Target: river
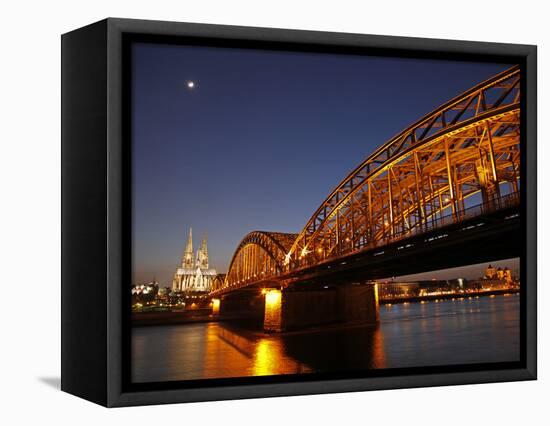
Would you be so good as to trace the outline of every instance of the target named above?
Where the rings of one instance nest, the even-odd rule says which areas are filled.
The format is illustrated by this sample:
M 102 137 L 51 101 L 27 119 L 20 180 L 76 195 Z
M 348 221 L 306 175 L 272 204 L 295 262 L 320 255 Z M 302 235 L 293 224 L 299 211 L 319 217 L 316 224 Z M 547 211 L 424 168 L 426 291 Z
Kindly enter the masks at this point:
M 337 372 L 367 369 L 429 366 L 493 362 L 518 361 L 520 356 L 519 316 L 519 294 L 418 303 L 384 305 L 380 306 L 380 323 L 379 327 L 349 326 L 324 327 L 320 329 L 279 334 L 269 334 L 216 322 L 165 326 L 137 327 L 132 330 L 132 381 L 137 383 L 196 379 L 321 372 Z

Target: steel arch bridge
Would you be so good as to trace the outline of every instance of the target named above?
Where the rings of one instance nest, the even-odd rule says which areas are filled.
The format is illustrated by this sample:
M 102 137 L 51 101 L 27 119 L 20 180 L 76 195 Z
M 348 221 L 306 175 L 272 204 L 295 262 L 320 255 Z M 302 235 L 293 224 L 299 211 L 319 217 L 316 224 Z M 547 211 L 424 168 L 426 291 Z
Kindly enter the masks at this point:
M 404 130 L 382 145 L 346 177 L 328 196 L 311 217 L 298 235 L 255 231 L 247 235 L 237 247 L 222 287 L 212 294 L 219 294 L 262 282 L 334 259 L 343 258 L 370 248 L 383 246 L 394 241 L 464 220 L 473 214 L 480 215 L 519 203 L 520 169 L 520 70 L 517 65 L 485 81 L 445 103 Z
M 294 234 L 259 231 L 253 231 L 248 234 L 242 239 L 237 248 L 230 263 L 227 275 L 225 281 L 225 287 L 232 284 L 237 284 L 246 283 L 252 280 L 256 281 L 268 279 L 270 277 L 279 275 L 285 268 L 285 257 L 296 238 L 298 234 Z

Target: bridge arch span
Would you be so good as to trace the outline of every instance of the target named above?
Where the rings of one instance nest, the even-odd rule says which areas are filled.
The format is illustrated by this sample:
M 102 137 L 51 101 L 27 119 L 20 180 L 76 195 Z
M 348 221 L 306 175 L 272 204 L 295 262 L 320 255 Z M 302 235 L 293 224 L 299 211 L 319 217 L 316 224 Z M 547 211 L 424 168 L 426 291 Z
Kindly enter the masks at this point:
M 247 234 L 239 244 L 232 258 L 223 286 L 216 294 L 251 285 L 303 272 L 302 268 L 342 259 L 361 250 L 382 247 L 394 241 L 508 207 L 516 208 L 519 203 L 520 177 L 520 67 L 514 66 L 457 96 L 423 117 L 382 145 L 339 183 L 314 213 L 299 234 L 256 231 Z
M 517 200 L 520 181 L 520 67 L 512 67 L 465 92 L 426 115 L 381 146 L 346 177 L 329 195 L 311 217 L 294 242 L 286 258 L 286 270 L 312 265 L 331 257 L 335 257 L 433 226 L 449 217 L 456 221 L 469 213 L 468 208 L 473 204 L 480 204 L 490 209 L 492 203 L 499 203 L 503 195 L 509 201 Z
M 225 279 L 225 287 L 239 287 L 247 285 L 250 281 L 259 281 L 265 278 L 279 274 L 284 267 L 285 257 L 296 238 L 297 234 L 281 233 L 277 232 L 253 231 L 246 235 L 238 245 L 232 258 Z

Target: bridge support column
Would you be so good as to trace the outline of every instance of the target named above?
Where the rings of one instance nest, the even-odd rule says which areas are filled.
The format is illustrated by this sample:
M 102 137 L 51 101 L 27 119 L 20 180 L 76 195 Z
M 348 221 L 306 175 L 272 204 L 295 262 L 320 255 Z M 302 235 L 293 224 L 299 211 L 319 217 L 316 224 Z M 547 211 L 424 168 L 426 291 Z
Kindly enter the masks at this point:
M 221 302 L 219 298 L 213 298 L 212 301 L 212 315 L 216 317 L 218 317 L 220 312 L 220 304 Z
M 333 287 L 318 289 L 299 290 L 290 288 L 282 290 L 269 289 L 265 293 L 264 331 L 277 332 L 302 329 L 315 326 L 342 323 L 353 323 L 376 324 L 379 320 L 379 313 L 377 289 L 375 284 L 339 284 Z
M 235 294 L 223 295 L 218 304 L 218 312 L 220 320 L 244 320 L 250 322 L 262 324 L 264 316 L 264 300 L 261 294 L 253 292 L 244 292 Z M 214 307 L 217 305 L 213 304 L 213 314 L 215 314 Z

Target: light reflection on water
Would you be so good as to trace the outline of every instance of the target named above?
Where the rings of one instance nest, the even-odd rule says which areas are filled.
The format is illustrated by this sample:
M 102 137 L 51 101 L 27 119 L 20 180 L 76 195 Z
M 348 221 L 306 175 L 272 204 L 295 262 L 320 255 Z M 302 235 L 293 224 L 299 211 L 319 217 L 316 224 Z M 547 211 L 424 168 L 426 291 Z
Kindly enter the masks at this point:
M 472 363 L 514 361 L 519 360 L 519 296 L 492 298 L 482 297 L 477 299 L 451 300 L 428 303 L 395 304 L 389 307 L 380 306 L 380 327 L 348 326 L 331 327 L 317 330 L 278 334 L 268 334 L 220 323 L 211 323 L 135 328 L 132 335 L 132 378 L 134 382 L 142 382 L 303 373 Z

